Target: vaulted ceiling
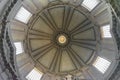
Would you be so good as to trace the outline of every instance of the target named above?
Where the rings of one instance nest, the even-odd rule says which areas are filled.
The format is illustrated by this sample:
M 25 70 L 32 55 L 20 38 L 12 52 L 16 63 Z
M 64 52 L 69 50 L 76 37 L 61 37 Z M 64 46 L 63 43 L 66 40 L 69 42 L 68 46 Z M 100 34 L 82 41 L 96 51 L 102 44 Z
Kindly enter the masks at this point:
M 29 27 L 27 31 L 26 43 L 28 48 L 28 51 L 31 56 L 35 61 L 46 69 L 46 71 L 48 71 L 52 73 L 60 74 L 63 73 L 74 72 L 80 70 L 90 64 L 91 64 L 91 62 L 94 58 L 98 48 L 99 48 L 98 43 L 99 45 L 98 40 L 100 39 L 100 35 L 98 36 L 96 36 L 96 32 L 99 32 L 99 28 L 97 28 L 96 24 L 88 17 L 93 17 L 89 15 L 91 14 L 86 14 L 81 7 L 77 7 L 70 4 L 57 4 L 55 5 L 49 6 L 38 13 L 34 15 L 34 17 L 29 25 Z M 63 38 L 63 43 L 59 41 Z
M 9 6 L 8 7 L 3 19 L 2 30 L 6 31 L 2 31 L 2 35 L 6 36 L 5 37 L 4 41 L 5 39 L 4 45 L 8 40 L 12 40 L 11 41 L 12 44 L 10 46 L 9 42 L 3 47 L 8 50 L 5 50 L 5 53 L 13 53 L 8 49 L 9 47 L 16 50 L 17 63 L 20 74 L 24 80 L 26 75 L 28 75 L 28 74 L 33 67 L 37 68 L 43 75 L 41 80 L 55 80 L 68 79 L 68 77 L 73 77 L 73 79 L 77 79 L 96 80 L 108 80 L 110 76 L 111 76 L 118 64 L 118 51 L 115 38 L 116 38 L 116 34 L 113 33 L 116 26 L 116 20 L 114 20 L 115 14 L 110 5 L 103 0 L 96 0 L 92 1 L 88 0 L 17 0 L 19 1 L 15 1 Z M 8 63 L 11 58 L 7 57 Z M 6 0 L 6 2 L 2 1 L 2 2 L 6 3 L 8 1 Z M 16 45 L 17 43 L 21 44 L 16 46 Z M 7 4 L 10 4 L 9 0 Z M 10 39 L 6 39 L 9 37 L 10 35 Z M 3 9 L 4 10 L 2 7 L 0 11 Z M 15 46 L 13 46 L 14 42 Z M 67 77 L 66 79 L 66 75 L 68 75 Z M 2 14 L 1 11 L 0 14 Z M 14 7 L 13 5 L 14 2 Z

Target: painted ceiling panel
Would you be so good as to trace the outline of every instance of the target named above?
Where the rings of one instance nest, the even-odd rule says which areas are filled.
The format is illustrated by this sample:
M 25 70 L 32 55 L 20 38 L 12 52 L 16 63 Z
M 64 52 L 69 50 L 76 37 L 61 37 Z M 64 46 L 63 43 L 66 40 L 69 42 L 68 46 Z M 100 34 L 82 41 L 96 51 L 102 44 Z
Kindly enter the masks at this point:
M 54 58 L 56 50 L 54 47 L 53 49 L 52 49 L 48 52 L 43 55 L 43 56 L 38 59 L 39 62 L 46 67 L 49 68 L 51 63 L 52 63 L 52 61 Z M 47 61 L 47 62 L 46 63 L 46 61 Z
M 68 28 L 70 31 L 74 28 L 81 24 L 82 22 L 86 20 L 86 16 L 82 14 L 82 13 L 78 11 L 74 11 L 72 17 L 69 28 Z
M 74 45 L 72 45 L 72 49 L 77 53 L 84 62 L 88 61 L 91 56 L 92 56 L 93 50 L 92 50 L 78 46 Z
M 44 32 L 48 33 L 52 33 L 52 31 L 49 26 L 44 22 L 46 21 L 43 21 L 40 17 L 34 24 L 33 29 Z
M 65 71 L 70 71 L 75 69 L 75 67 L 70 57 L 66 51 L 63 51 L 62 54 L 61 60 L 60 71 L 64 72 Z
M 33 39 L 35 40 L 30 40 L 30 42 L 32 50 L 35 50 L 40 48 L 41 47 L 45 46 L 45 45 L 50 43 L 50 41 L 48 40 L 39 40 L 35 39 L 37 40 Z
M 57 25 L 57 27 L 61 28 L 62 26 L 63 17 L 64 11 L 64 7 L 61 6 L 61 7 L 56 8 L 58 7 L 54 8 L 56 9 L 52 8 L 54 9 L 49 9 L 50 13 L 52 16 Z
M 93 29 L 90 29 L 86 30 L 75 35 L 74 38 L 77 39 L 82 39 L 91 40 L 95 40 L 95 33 Z

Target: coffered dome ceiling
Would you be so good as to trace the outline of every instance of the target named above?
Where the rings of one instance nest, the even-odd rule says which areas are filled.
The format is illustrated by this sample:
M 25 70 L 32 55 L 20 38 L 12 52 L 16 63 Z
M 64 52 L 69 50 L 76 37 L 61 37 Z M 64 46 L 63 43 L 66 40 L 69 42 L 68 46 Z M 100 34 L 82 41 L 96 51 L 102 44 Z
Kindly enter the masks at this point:
M 39 64 L 39 67 L 44 69 L 45 72 L 48 72 L 58 74 L 71 73 L 82 70 L 82 68 L 86 67 L 91 64 L 92 61 L 95 57 L 96 52 L 98 51 L 100 47 L 98 42 L 100 38 L 99 34 L 98 36 L 99 29 L 97 25 L 96 27 L 94 23 L 92 20 L 92 16 L 88 13 L 85 12 L 82 7 L 78 7 L 68 4 L 59 4 L 55 5 L 51 5 L 41 11 L 33 16 L 29 24 L 27 25 L 29 25 L 26 38 L 26 45 L 27 43 L 28 52 L 36 63 L 37 64 Z

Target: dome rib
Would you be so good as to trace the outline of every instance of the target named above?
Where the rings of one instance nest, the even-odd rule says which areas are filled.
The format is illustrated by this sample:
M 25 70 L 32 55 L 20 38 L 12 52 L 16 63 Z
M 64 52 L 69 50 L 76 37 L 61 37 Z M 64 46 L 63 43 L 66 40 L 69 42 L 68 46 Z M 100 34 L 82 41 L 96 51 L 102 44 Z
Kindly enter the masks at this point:
M 63 5 L 56 5 L 50 6 L 44 9 L 38 14 L 34 15 L 39 19 L 33 19 L 32 22 L 34 22 L 33 25 L 29 25 L 28 33 L 27 36 L 27 40 L 30 40 L 28 44 L 29 49 L 33 50 L 33 51 L 29 53 L 33 59 L 37 64 L 38 62 L 40 66 L 38 67 L 44 67 L 46 71 L 52 73 L 61 75 L 62 74 L 71 73 L 71 74 L 75 72 L 76 71 L 80 70 L 84 67 L 88 66 L 91 60 L 91 55 L 94 59 L 93 53 L 97 51 L 97 47 L 96 49 L 97 44 L 98 44 L 96 40 L 98 40 L 96 36 L 96 33 L 94 24 L 90 18 L 88 17 L 82 12 L 77 8 L 71 5 L 67 4 Z M 55 52 L 54 55 L 50 52 L 53 48 Z M 51 54 L 52 58 L 47 56 Z M 41 22 L 42 20 L 44 23 L 44 24 Z M 45 62 L 45 58 L 46 60 L 48 62 Z M 37 39 L 36 40 L 36 41 L 33 40 Z M 38 38 L 38 42 L 37 40 Z

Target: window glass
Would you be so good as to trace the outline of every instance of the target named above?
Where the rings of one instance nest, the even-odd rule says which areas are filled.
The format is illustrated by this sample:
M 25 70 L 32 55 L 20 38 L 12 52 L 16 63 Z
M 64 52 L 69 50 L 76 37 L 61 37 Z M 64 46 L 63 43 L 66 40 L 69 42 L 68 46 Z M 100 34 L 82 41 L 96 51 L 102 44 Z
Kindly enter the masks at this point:
M 42 74 L 39 70 L 38 71 L 35 67 L 26 77 L 27 80 L 40 80 L 43 74 L 43 72 Z
M 96 60 L 93 64 L 94 67 L 98 69 L 101 73 L 105 73 L 106 71 L 109 67 L 110 65 L 112 63 L 107 60 L 98 56 Z
M 82 4 L 82 6 L 86 8 L 90 11 L 94 9 L 100 2 L 100 0 L 84 0 Z
M 31 17 L 32 15 L 30 12 L 23 7 L 21 7 L 15 17 L 15 19 L 24 23 L 27 23 Z
M 104 25 L 106 26 L 102 26 L 101 29 L 101 33 L 103 38 L 111 38 L 112 36 L 110 32 L 110 25 Z
M 16 48 L 16 53 L 17 55 L 21 53 L 23 53 L 23 47 L 21 42 L 15 42 L 14 44 Z

